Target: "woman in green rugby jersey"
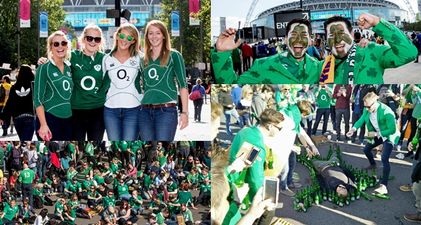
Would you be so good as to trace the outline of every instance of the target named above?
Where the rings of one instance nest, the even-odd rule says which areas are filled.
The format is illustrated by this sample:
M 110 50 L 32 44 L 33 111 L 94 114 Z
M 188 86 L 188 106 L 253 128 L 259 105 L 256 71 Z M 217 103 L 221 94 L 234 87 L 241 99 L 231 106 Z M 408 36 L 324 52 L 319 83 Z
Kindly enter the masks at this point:
M 70 60 L 71 64 L 72 78 L 74 84 L 71 101 L 73 130 L 72 135 L 72 140 L 77 140 L 79 141 L 88 140 L 102 141 L 105 128 L 103 115 L 105 99 L 107 88 L 103 84 L 103 76 L 102 61 L 104 57 L 104 40 L 101 28 L 93 24 L 88 24 L 78 38 L 81 49 L 72 51 Z M 42 64 L 47 62 L 46 58 L 41 58 L 37 63 Z
M 81 141 L 86 140 L 102 141 L 105 128 L 103 115 L 105 99 L 107 89 L 103 84 L 103 76 L 102 61 L 104 57 L 104 40 L 102 30 L 97 25 L 91 24 L 85 27 L 79 38 L 80 50 L 72 51 L 71 60 L 72 77 L 74 85 L 74 89 L 71 100 L 73 128 L 73 135 L 72 140 L 76 140 Z
M 153 20 L 147 23 L 145 31 L 145 54 L 142 74 L 144 94 L 141 105 L 139 117 L 140 131 L 140 139 L 147 141 L 154 140 L 169 141 L 173 141 L 178 123 L 181 130 L 188 126 L 188 92 L 186 78 L 184 61 L 182 56 L 178 51 L 171 49 L 170 37 L 166 27 L 161 21 Z M 178 121 L 177 102 L 177 87 L 180 94 L 182 106 L 181 112 Z
M 36 129 L 40 138 L 44 140 L 70 140 L 72 133 L 72 126 L 71 117 L 72 113 L 70 100 L 72 95 L 73 83 L 71 75 L 70 63 L 67 61 L 70 57 L 70 49 L 68 45 L 68 40 L 65 34 L 61 31 L 56 31 L 49 36 L 47 40 L 47 50 L 49 62 L 40 66 L 36 72 L 34 87 L 34 106 L 36 110 L 37 118 Z

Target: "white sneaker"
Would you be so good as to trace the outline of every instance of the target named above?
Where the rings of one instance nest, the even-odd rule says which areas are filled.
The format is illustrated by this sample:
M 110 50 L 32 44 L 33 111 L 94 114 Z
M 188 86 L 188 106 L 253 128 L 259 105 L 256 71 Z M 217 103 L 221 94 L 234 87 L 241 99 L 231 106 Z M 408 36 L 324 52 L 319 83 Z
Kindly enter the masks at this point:
M 384 194 L 384 195 L 389 193 L 388 192 L 388 191 L 386 186 L 382 184 L 380 184 L 380 186 L 374 190 L 375 193 Z
M 399 152 L 401 151 L 401 145 L 397 145 L 396 147 L 396 151 Z
M 404 159 L 405 157 L 406 156 L 402 153 L 400 153 L 396 155 L 396 158 L 400 159 Z

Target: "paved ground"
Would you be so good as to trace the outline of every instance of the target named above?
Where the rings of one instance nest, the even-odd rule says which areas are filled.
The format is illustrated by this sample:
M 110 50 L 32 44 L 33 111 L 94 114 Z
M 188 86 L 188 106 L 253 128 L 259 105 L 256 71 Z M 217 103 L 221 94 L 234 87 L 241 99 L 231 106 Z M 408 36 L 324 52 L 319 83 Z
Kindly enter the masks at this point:
M 398 68 L 390 69 L 386 69 L 385 71 L 384 78 L 384 82 L 388 84 L 406 84 L 410 83 L 417 84 L 421 83 L 420 77 L 421 75 L 421 63 L 417 63 L 411 62 Z
M 210 141 L 210 132 L 209 134 L 210 126 L 210 111 L 211 113 L 210 106 L 210 98 L 208 94 L 207 100 L 207 104 L 203 104 L 202 108 L 201 119 L 200 123 L 194 121 L 194 107 L 193 102 L 189 99 L 189 126 L 182 130 L 177 129 L 175 137 L 175 141 L 185 141 L 183 140 L 190 141 L 192 140 L 197 141 Z M 10 133 L 10 127 L 9 130 L 9 135 L 4 137 L 0 135 L 0 141 L 18 141 L 19 139 L 17 135 L 15 130 L 13 128 L 13 133 Z M 107 136 L 105 131 L 104 136 L 104 140 L 108 140 Z M 36 136 L 34 135 L 32 140 L 37 140 Z M 4 132 L 0 128 L 0 133 Z
M 324 202 L 318 206 L 312 206 L 306 213 L 294 211 L 292 207 L 292 198 L 281 195 L 279 200 L 284 203 L 284 208 L 276 210 L 276 216 L 284 218 L 292 224 L 328 225 L 346 225 L 363 224 L 378 225 L 413 224 L 407 221 L 402 217 L 406 213 L 412 213 L 416 210 L 414 206 L 415 198 L 412 192 L 400 192 L 399 186 L 410 182 L 411 166 L 411 160 L 407 158 L 403 160 L 398 160 L 395 156 L 398 152 L 394 150 L 391 155 L 390 159 L 391 165 L 391 175 L 395 178 L 389 182 L 388 189 L 392 200 L 385 200 L 377 198 L 370 202 L 366 200 L 361 199 L 341 208 L 329 202 Z M 343 157 L 346 162 L 357 168 L 362 168 L 368 166 L 368 162 L 362 150 L 363 146 L 341 142 L 339 145 L 343 153 Z M 304 166 L 298 163 L 296 169 L 301 178 L 301 184 L 305 187 L 310 185 L 309 172 Z M 220 128 L 219 138 L 228 142 L 232 140 L 233 136 L 227 136 L 225 132 L 225 124 L 223 121 Z M 331 142 L 329 143 L 324 143 L 319 146 L 319 150 L 322 155 L 327 154 L 329 146 L 337 143 Z M 381 162 L 379 157 L 375 158 L 378 166 L 377 173 L 379 177 L 381 174 Z M 238 132 L 239 128 L 234 126 L 233 129 L 234 134 Z M 332 124 L 329 122 L 328 130 L 332 130 Z M 367 193 L 371 193 L 373 189 L 368 189 Z

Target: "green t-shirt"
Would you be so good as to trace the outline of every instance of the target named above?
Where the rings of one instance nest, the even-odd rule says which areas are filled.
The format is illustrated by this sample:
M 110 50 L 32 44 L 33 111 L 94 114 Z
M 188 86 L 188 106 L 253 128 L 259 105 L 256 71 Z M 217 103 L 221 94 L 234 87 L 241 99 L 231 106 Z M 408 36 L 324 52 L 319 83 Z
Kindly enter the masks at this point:
M 210 192 L 211 190 L 211 185 L 209 184 L 205 185 L 207 184 L 204 184 L 200 185 L 200 191 L 203 192 Z
M 322 109 L 326 109 L 330 108 L 331 96 L 330 98 L 328 92 L 324 89 L 320 89 L 317 95 L 316 103 L 317 103 L 318 108 Z
M 75 145 L 73 143 L 69 143 L 68 145 L 68 149 L 70 153 L 70 154 L 74 154 L 76 150 Z
M 117 187 L 117 189 L 119 196 L 127 194 L 129 194 L 129 190 L 127 185 L 125 184 L 122 185 L 118 184 Z
M 72 76 L 70 67 L 65 63 L 64 66 L 64 72 L 63 74 L 53 62 L 52 60 L 47 63 L 42 65 L 37 69 L 34 84 L 34 94 L 33 98 L 34 102 L 34 107 L 36 108 L 42 105 L 45 111 L 59 118 L 67 118 L 71 117 L 72 113 L 71 106 L 71 98 L 73 86 Z
M 191 192 L 187 191 L 182 191 L 178 192 L 178 195 L 179 203 L 184 204 L 182 203 L 187 204 L 192 202 L 192 196 Z
M 32 170 L 28 168 L 23 170 L 20 173 L 19 177 L 19 181 L 24 184 L 32 184 L 32 183 L 35 178 L 35 172 Z
M 163 212 L 159 212 L 156 216 L 156 220 L 158 224 L 159 225 L 164 225 L 165 223 L 165 219 L 162 213 Z
M 112 197 L 108 196 L 107 196 L 103 198 L 103 202 L 104 208 L 106 208 L 111 205 L 111 206 L 115 206 L 116 201 L 113 195 Z
M 130 196 L 129 202 L 130 206 L 136 209 L 137 209 L 141 208 L 142 204 L 136 201 L 135 200 L 133 196 L 131 198 Z M 139 195 L 138 194 L 137 199 L 140 201 L 142 201 L 142 197 Z
M 74 85 L 74 90 L 72 94 L 71 103 L 73 109 L 91 109 L 103 107 L 105 102 L 106 92 L 107 90 L 103 84 L 103 78 L 102 61 L 105 53 L 97 52 L 94 57 L 92 56 L 87 56 L 81 51 L 76 50 L 72 52 L 71 56 L 71 60 L 72 77 Z
M 70 171 L 72 170 L 68 170 L 66 176 L 68 181 L 69 179 L 69 181 L 72 180 L 75 176 L 79 173 L 75 170 Z
M 7 203 L 3 211 L 4 213 L 4 218 L 8 219 L 9 220 L 13 220 L 11 219 L 15 218 L 18 213 L 19 209 L 20 208 L 16 205 L 13 207 L 12 207 L 8 204 Z
M 76 181 L 73 185 L 73 183 L 69 181 L 66 185 L 65 188 L 67 190 L 74 193 L 78 191 L 79 188 L 81 188 L 81 184 L 78 182 Z
M 171 51 L 167 65 L 162 67 L 160 65 L 160 59 L 154 60 L 150 60 L 148 65 L 143 70 L 143 82 L 144 96 L 142 100 L 142 104 L 159 104 L 171 102 L 177 102 L 178 98 L 177 89 L 177 85 L 179 89 L 183 88 L 187 88 L 186 74 L 185 69 L 184 61 L 182 55 L 178 51 L 172 50 Z
M 99 175 L 95 175 L 94 178 L 94 179 L 97 183 L 99 185 L 103 184 L 104 182 L 105 184 L 105 178 Z

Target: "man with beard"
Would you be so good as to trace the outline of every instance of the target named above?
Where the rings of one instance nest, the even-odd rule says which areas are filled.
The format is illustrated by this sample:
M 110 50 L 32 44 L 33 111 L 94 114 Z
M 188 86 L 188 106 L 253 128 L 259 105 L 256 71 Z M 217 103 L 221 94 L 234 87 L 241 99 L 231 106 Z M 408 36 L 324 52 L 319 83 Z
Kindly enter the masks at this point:
M 265 109 L 260 116 L 259 125 L 246 128 L 240 130 L 233 140 L 229 154 L 227 171 L 230 187 L 233 193 L 230 197 L 230 206 L 223 222 L 224 225 L 228 225 L 236 224 L 241 219 L 240 210 L 240 204 L 243 203 L 246 207 L 250 207 L 250 202 L 255 196 L 257 192 L 262 186 L 264 182 L 264 174 L 265 164 L 267 160 L 266 144 L 271 138 L 275 136 L 282 130 L 284 119 L 283 114 L 273 109 Z M 269 224 L 274 215 L 274 211 L 267 211 L 259 220 L 258 224 Z
M 216 52 L 212 52 L 211 56 L 215 76 L 217 83 L 232 84 L 230 83 L 247 84 L 269 84 L 304 83 L 313 84 L 318 82 L 321 69 L 321 63 L 316 59 L 306 54 L 307 49 L 311 43 L 310 34 L 311 36 L 311 26 L 309 20 L 299 19 L 294 19 L 287 24 L 286 30 L 287 34 L 286 43 L 288 47 L 288 51 L 268 57 L 256 60 L 251 68 L 240 76 L 237 76 L 234 71 L 231 57 L 231 51 L 236 48 L 241 44 L 240 40 L 234 42 L 236 29 L 230 28 L 221 33 L 216 43 Z
M 380 84 L 384 83 L 383 76 L 385 69 L 398 67 L 414 60 L 417 54 L 417 49 L 406 36 L 403 32 L 393 25 L 385 20 L 370 14 L 362 13 L 358 19 L 358 25 L 360 29 L 367 29 L 371 28 L 378 36 L 382 36 L 390 46 L 384 45 L 379 45 L 373 42 L 368 43 L 364 48 L 354 42 L 352 32 L 352 26 L 349 20 L 342 17 L 336 16 L 330 18 L 324 23 L 328 46 L 331 50 L 332 54 L 326 57 L 320 78 L 320 82 L 330 83 L 332 81 L 337 84 Z

